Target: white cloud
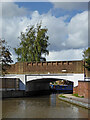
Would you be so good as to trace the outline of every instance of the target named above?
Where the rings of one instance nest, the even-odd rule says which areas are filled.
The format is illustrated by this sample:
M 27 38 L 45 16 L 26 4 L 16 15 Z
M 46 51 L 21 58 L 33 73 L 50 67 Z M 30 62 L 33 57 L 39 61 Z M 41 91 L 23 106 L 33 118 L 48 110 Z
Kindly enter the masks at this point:
M 49 39 L 50 45 L 49 49 L 52 50 L 58 50 L 56 51 L 63 49 L 63 45 L 62 44 L 65 39 L 66 39 L 67 31 L 67 23 L 65 23 L 63 19 L 61 18 L 63 17 L 57 18 L 54 16 L 52 16 L 48 14 L 49 15 L 42 16 L 42 20 L 43 26 L 47 26 L 48 30 Z
M 89 2 L 89 0 L 48 0 L 51 2 Z
M 7 40 L 9 44 L 13 47 L 17 45 L 18 45 L 19 42 L 18 39 L 17 39 L 20 34 L 20 32 L 25 30 L 26 26 L 30 24 L 30 25 L 34 25 L 41 21 L 42 19 L 42 24 L 43 28 L 45 26 L 47 26 L 48 30 L 48 34 L 50 37 L 49 42 L 51 43 L 50 48 L 50 50 L 59 50 L 63 49 L 63 45 L 62 44 L 65 39 L 66 39 L 67 31 L 67 24 L 65 23 L 63 18 L 62 17 L 58 18 L 57 18 L 53 16 L 50 15 L 52 14 L 45 14 L 41 15 L 36 11 L 35 10 L 32 14 L 32 19 L 25 17 L 18 17 L 3 19 L 3 30 L 2 28 L 3 37 Z
M 88 46 L 88 13 L 89 12 L 85 11 L 82 13 L 78 14 L 72 18 L 69 24 L 68 25 L 68 36 L 69 36 L 66 42 L 67 48 L 84 48 Z
M 1 36 L 2 38 L 2 20 L 0 16 L 0 37 Z M 2 5 L 0 3 L 0 15 L 1 17 L 2 15 Z
M 1 2 L 13 2 L 13 0 L 1 0 Z
M 1 0 L 1 2 L 48 2 L 48 0 Z
M 76 2 L 77 1 L 71 2 L 54 2 L 56 1 L 52 2 L 54 6 L 54 8 L 61 8 L 65 10 L 88 10 L 88 2 L 87 1 L 85 2 L 78 2 L 80 1 Z
M 87 11 L 84 12 L 80 14 L 78 14 L 71 19 L 70 23 L 66 23 L 65 20 L 68 16 L 64 16 L 57 18 L 56 17 L 51 15 L 51 13 L 43 14 L 41 15 L 37 12 L 39 11 L 35 11 L 29 16 L 28 17 L 22 14 L 23 13 L 27 13 L 25 8 L 20 8 L 16 5 L 14 6 L 15 3 L 11 3 L 9 4 L 5 4 L 3 12 L 4 15 L 3 20 L 3 25 L 2 27 L 3 39 L 4 37 L 6 41 L 7 39 L 8 44 L 13 48 L 19 45 L 20 40 L 19 42 L 18 36 L 19 36 L 21 31 L 25 31 L 26 26 L 29 25 L 34 25 L 42 20 L 42 24 L 43 28 L 45 25 L 48 29 L 48 34 L 50 38 L 49 40 L 50 44 L 49 51 L 50 49 L 50 54 L 51 55 L 47 56 L 47 60 L 64 60 L 81 59 L 82 57 L 82 48 L 85 47 L 83 48 L 87 47 L 87 40 L 88 42 L 87 33 L 87 21 L 88 23 Z M 15 54 L 12 50 L 13 56 L 14 60 L 15 58 Z M 9 12 L 7 16 L 6 12 L 8 12 L 8 5 L 9 7 Z M 15 11 L 16 7 L 17 9 L 15 13 Z M 12 10 L 10 14 L 10 9 Z M 7 11 L 5 10 L 6 8 L 7 10 Z M 11 9 L 10 7 L 11 4 Z M 76 49 L 71 49 L 74 48 Z M 5 11 L 5 15 L 4 13 Z M 15 7 L 12 7 L 13 6 Z M 70 37 L 67 37 L 68 36 Z
M 65 61 L 69 60 L 67 61 L 72 60 L 82 60 L 83 56 L 82 58 L 83 49 L 71 49 L 67 50 L 55 51 L 51 51 L 49 54 L 49 56 L 46 56 L 47 61 L 51 61 L 49 60 L 56 61 L 64 61 L 65 59 Z
M 3 2 L 2 5 L 2 16 L 3 18 L 7 18 L 18 17 L 23 16 L 27 14 L 27 10 L 25 8 L 21 7 L 19 9 L 18 5 L 17 5 L 12 2 Z
M 18 37 L 20 36 L 20 32 L 25 30 L 26 26 L 29 24 L 29 20 L 25 17 L 21 17 L 23 18 L 20 17 L 19 18 L 7 19 L 3 19 L 2 23 L 3 25 L 2 30 L 2 34 L 3 38 L 5 38 L 9 44 L 13 47 L 14 47 L 19 44 L 20 40 L 19 42 Z
M 89 0 L 0 0 L 3 2 L 89 2 Z

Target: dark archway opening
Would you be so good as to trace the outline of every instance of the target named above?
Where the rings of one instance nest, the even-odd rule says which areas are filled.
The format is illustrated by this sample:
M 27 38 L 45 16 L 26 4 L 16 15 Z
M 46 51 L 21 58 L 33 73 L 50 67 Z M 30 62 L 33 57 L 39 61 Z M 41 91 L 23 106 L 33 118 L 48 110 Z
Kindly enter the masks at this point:
M 73 82 L 66 80 L 51 78 L 41 78 L 43 79 L 38 79 L 30 81 L 29 80 L 26 84 L 26 89 L 27 93 L 29 93 L 31 95 L 42 95 L 54 93 L 65 93 L 66 94 L 73 93 Z

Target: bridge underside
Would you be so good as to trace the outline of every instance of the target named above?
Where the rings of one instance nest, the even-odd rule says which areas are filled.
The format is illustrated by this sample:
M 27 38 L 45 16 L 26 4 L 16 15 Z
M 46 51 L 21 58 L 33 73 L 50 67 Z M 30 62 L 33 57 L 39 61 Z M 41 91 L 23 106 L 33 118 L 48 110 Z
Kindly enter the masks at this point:
M 39 74 L 41 75 L 37 74 L 37 75 L 32 74 L 30 75 L 26 75 L 26 80 L 27 82 L 32 81 L 34 81 L 38 80 L 38 81 L 42 80 L 42 82 L 46 82 L 47 83 L 51 81 L 62 80 L 66 80 L 70 81 L 74 83 L 74 87 L 77 86 L 78 86 L 78 80 L 84 80 L 84 74 Z
M 46 90 L 50 90 L 50 82 L 54 81 L 63 80 L 63 79 L 47 78 L 41 78 L 43 79 L 38 79 L 26 82 L 26 91 L 37 91 Z M 73 82 L 72 81 L 72 83 L 73 83 Z

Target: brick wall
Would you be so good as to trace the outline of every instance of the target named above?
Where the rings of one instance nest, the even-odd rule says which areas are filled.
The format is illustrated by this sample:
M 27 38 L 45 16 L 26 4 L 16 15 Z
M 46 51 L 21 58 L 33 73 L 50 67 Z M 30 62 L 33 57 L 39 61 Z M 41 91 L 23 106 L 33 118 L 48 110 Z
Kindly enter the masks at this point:
M 19 81 L 21 81 L 17 78 L 0 78 L 0 89 L 8 90 L 9 89 L 13 89 L 18 90 L 19 88 Z
M 84 69 L 83 68 L 83 61 L 54 61 L 52 62 L 33 62 L 35 63 L 29 62 L 24 62 L 20 63 L 22 62 L 18 62 L 15 64 L 11 65 L 11 67 L 9 68 L 7 68 L 7 73 L 12 74 L 45 74 L 43 73 L 47 74 L 48 72 L 53 73 L 65 73 L 63 72 L 68 73 L 83 73 Z M 62 70 L 66 70 L 67 71 L 62 71 Z
M 79 96 L 84 96 L 84 98 L 89 98 L 90 100 L 90 86 L 89 88 L 90 84 L 90 81 L 78 81 L 78 86 L 73 88 L 73 94 L 78 93 Z
M 78 92 L 78 86 L 77 86 L 73 88 L 73 94 L 79 93 Z
M 90 80 L 89 82 L 85 81 L 87 82 L 79 81 L 78 84 L 78 94 L 81 96 L 85 96 L 83 97 L 88 98 L 90 91 L 90 87 L 89 89 L 90 84 Z

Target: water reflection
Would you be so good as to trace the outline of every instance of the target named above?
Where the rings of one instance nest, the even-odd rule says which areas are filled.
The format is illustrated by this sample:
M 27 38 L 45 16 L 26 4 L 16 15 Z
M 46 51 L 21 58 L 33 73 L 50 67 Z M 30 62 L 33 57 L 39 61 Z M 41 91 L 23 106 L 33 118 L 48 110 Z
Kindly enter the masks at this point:
M 57 94 L 50 94 L 52 95 L 43 96 L 28 98 L 21 98 L 5 99 L 3 101 L 3 110 L 2 108 L 3 114 L 3 118 L 88 118 L 88 110 L 83 108 L 79 107 L 76 106 L 62 101 L 58 99 Z

